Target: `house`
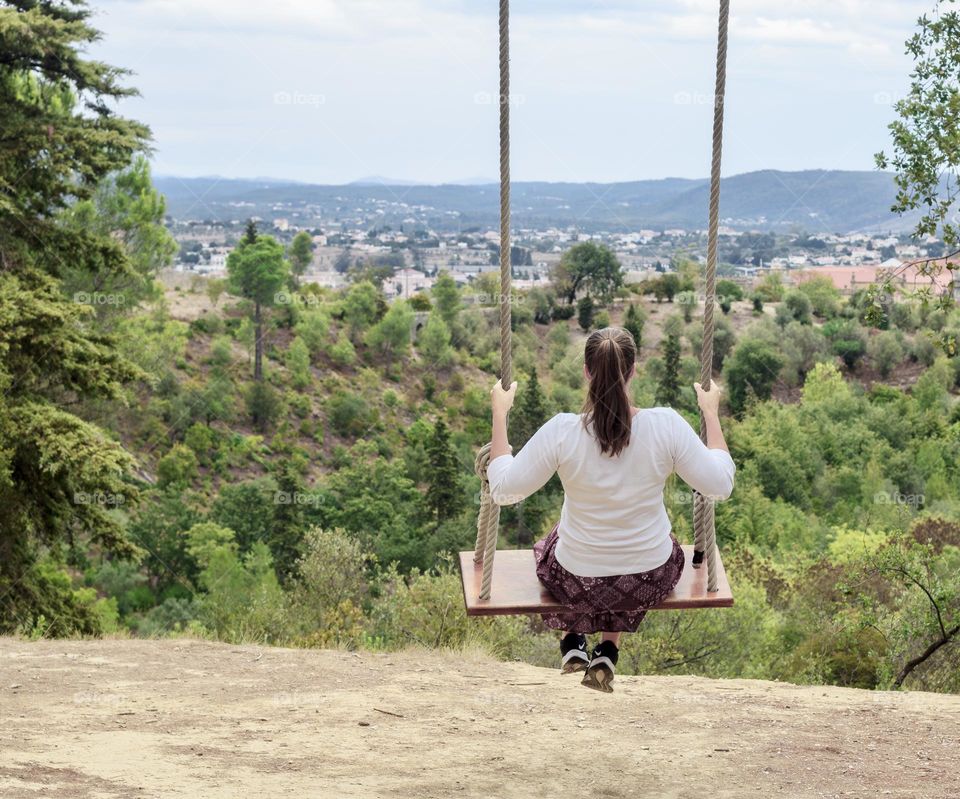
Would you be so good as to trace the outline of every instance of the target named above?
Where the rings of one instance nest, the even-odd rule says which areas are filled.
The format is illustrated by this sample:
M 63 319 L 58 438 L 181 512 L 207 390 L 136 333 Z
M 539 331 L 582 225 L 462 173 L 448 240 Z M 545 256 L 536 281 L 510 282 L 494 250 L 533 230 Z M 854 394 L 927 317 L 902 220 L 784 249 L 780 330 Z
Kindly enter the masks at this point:
M 384 281 L 383 288 L 385 296 L 389 298 L 401 298 L 408 299 L 418 292 L 429 290 L 435 282 L 434 278 L 428 277 L 424 272 L 407 267 L 395 271 L 393 275 Z
M 828 277 L 842 294 L 848 295 L 889 278 L 896 290 L 915 291 L 921 288 L 931 287 L 934 295 L 941 295 L 947 291 L 952 279 L 952 273 L 944 267 L 947 262 L 943 259 L 922 264 L 903 264 L 895 259 L 891 259 L 882 266 L 849 266 L 837 265 L 798 270 L 793 274 L 794 282 L 798 284 L 815 277 Z M 955 298 L 960 299 L 960 292 L 955 285 L 953 291 Z M 930 274 L 931 268 L 941 267 L 938 274 Z M 891 268 L 884 268 L 891 260 L 897 265 Z
M 347 281 L 344 275 L 338 272 L 331 270 L 308 273 L 302 276 L 301 281 L 304 283 L 314 283 L 322 287 L 337 289 L 346 285 Z

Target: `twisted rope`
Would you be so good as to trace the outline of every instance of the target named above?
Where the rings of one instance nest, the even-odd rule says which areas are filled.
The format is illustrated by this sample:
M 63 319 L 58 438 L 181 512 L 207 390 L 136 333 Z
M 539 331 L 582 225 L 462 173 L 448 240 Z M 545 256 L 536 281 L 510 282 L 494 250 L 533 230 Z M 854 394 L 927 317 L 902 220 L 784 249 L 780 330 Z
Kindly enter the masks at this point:
M 718 249 L 719 206 L 725 94 L 729 12 L 729 0 L 720 0 L 720 7 L 716 71 L 715 99 L 708 230 L 708 249 L 706 273 L 705 303 L 703 322 L 704 332 L 701 354 L 701 387 L 709 390 L 712 374 L 714 336 L 715 332 L 716 276 Z M 713 500 L 698 494 L 695 499 L 694 510 L 695 551 L 693 564 L 697 568 L 705 555 L 707 560 L 708 576 L 707 587 L 710 592 L 717 591 L 716 545 Z M 706 443 L 706 422 L 701 412 L 700 421 L 700 437 Z
M 500 81 L 499 85 L 500 137 L 500 295 L 499 300 L 501 356 L 501 383 L 504 389 L 509 389 L 512 379 L 511 303 L 510 171 L 510 140 L 509 9 L 509 0 L 500 0 L 499 17 L 499 59 Z M 491 444 L 487 443 L 479 452 L 475 462 L 475 470 L 481 482 L 480 508 L 474 562 L 483 565 L 479 599 L 489 599 L 498 534 L 500 509 L 491 496 L 487 472 Z

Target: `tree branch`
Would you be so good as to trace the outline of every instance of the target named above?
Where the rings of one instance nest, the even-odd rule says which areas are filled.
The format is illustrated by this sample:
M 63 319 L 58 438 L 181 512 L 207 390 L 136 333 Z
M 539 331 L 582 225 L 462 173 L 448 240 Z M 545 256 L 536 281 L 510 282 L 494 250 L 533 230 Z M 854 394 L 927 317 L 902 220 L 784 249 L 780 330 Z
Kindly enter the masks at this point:
M 945 631 L 944 636 L 927 647 L 924 652 L 908 661 L 901 670 L 894 682 L 895 688 L 900 688 L 905 680 L 915 668 L 923 663 L 942 647 L 950 642 L 955 635 L 960 631 L 960 624 L 948 631 Z

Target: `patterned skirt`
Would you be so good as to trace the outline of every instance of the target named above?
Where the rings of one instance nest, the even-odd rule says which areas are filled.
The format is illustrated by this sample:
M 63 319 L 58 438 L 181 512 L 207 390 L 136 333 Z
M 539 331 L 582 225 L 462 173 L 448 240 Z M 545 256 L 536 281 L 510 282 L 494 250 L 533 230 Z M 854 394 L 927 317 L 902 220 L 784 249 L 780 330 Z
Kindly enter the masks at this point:
M 558 524 L 547 536 L 534 544 L 537 576 L 554 597 L 568 608 L 567 612 L 542 614 L 545 625 L 551 628 L 581 633 L 606 632 L 635 632 L 646 613 L 647 609 L 660 603 L 673 589 L 682 575 L 685 559 L 682 548 L 672 533 L 673 549 L 666 563 L 652 570 L 630 574 L 598 577 L 578 576 L 568 571 L 556 561 L 555 552 L 558 536 Z

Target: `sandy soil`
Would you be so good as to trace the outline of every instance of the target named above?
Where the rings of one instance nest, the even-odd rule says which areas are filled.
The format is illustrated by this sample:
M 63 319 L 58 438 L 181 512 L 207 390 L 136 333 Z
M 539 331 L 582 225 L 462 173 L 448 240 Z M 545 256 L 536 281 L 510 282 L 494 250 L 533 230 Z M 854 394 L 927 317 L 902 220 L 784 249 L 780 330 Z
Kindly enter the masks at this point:
M 21 641 L 0 638 L 0 795 L 4 797 L 242 797 L 561 797 L 582 792 L 592 797 L 924 797 L 960 797 L 960 697 L 918 693 L 879 693 L 740 680 L 718 681 L 681 677 L 618 677 L 612 696 L 581 688 L 576 677 L 522 664 L 502 664 L 481 656 L 459 657 L 429 653 L 372 654 L 232 646 L 193 641 Z

